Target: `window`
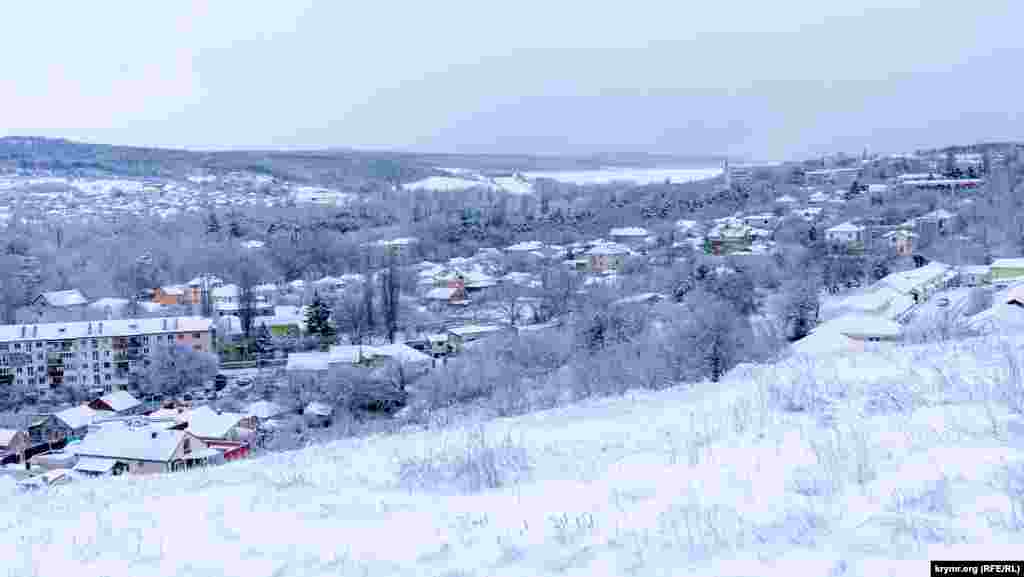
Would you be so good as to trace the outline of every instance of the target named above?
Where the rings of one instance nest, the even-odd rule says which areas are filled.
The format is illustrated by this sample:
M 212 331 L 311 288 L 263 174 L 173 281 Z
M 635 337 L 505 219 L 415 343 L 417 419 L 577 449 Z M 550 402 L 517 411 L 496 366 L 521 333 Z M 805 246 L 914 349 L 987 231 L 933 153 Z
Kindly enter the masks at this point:
M 43 343 L 40 341 L 35 343 L 37 349 L 41 349 L 43 347 Z
M 178 340 L 184 340 L 185 335 L 183 334 L 178 334 L 177 337 Z
M 94 376 L 94 384 L 101 384 L 101 380 L 99 375 L 97 374 L 95 375 Z
M 106 357 L 110 357 L 110 352 L 111 351 L 108 350 L 104 351 L 105 355 L 104 356 Z
M 7 351 L 8 349 L 8 344 L 4 343 L 2 344 L 0 344 L 0 351 Z
M 37 384 L 43 385 L 41 384 L 46 384 L 46 380 L 45 377 L 38 377 L 37 382 Z
M 94 361 L 98 360 L 98 351 L 93 351 L 92 354 L 92 358 Z
M 192 334 L 192 338 L 197 339 L 201 338 L 201 333 L 197 332 L 196 332 Z
M 15 343 L 14 348 L 16 350 L 20 350 L 21 348 L 21 343 Z
M 29 366 L 28 369 L 28 374 L 34 374 L 34 368 L 33 366 Z
M 145 355 L 146 354 L 149 354 L 150 350 L 148 347 L 144 347 L 143 351 Z
M 110 374 L 106 374 L 104 377 L 105 380 L 109 381 L 111 380 L 111 376 Z
M 110 362 L 104 362 L 103 364 L 103 368 L 108 369 L 109 369 L 111 365 Z
M 23 373 L 23 369 L 22 367 L 18 367 L 16 371 L 18 375 Z

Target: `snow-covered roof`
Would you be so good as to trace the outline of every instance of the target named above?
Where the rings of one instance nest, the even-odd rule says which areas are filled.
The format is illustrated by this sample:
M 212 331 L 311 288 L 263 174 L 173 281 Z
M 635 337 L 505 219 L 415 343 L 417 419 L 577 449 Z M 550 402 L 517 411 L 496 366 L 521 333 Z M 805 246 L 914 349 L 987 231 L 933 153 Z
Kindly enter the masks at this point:
M 94 473 L 107 473 L 111 472 L 117 463 L 116 459 L 103 458 L 97 457 L 81 457 L 72 469 L 76 471 Z
M 937 262 L 932 262 L 919 268 L 893 273 L 878 281 L 879 285 L 890 287 L 904 294 L 908 294 L 912 291 L 935 281 L 941 278 L 953 269 L 951 266 Z
M 466 325 L 449 329 L 448 332 L 461 337 L 482 335 L 503 331 L 503 327 L 495 325 Z
M 333 408 L 325 403 L 317 402 L 314 401 L 309 403 L 304 409 L 304 414 L 314 416 L 320 416 L 325 417 L 333 414 Z
M 605 255 L 626 255 L 631 253 L 631 250 L 626 246 L 616 243 L 602 243 L 594 246 L 588 250 L 585 254 L 590 256 Z
M 72 450 L 81 457 L 97 457 L 115 459 L 124 459 L 137 461 L 166 462 L 171 461 L 180 443 L 190 434 L 179 430 L 164 430 L 152 427 L 131 428 L 124 425 L 108 424 L 89 434 L 81 443 L 74 445 Z
M 238 426 L 240 422 L 245 419 L 248 415 L 237 413 L 219 413 L 208 406 L 200 406 L 184 414 L 182 418 L 188 422 L 186 430 L 196 436 L 202 438 L 223 439 L 228 437 L 232 429 Z
M 130 301 L 128 299 L 113 297 L 104 297 L 94 301 L 88 305 L 91 308 L 103 310 L 109 307 L 110 309 L 115 310 L 119 309 L 128 305 Z
M 276 403 L 269 401 L 262 400 L 249 404 L 244 413 L 262 420 L 270 419 L 288 411 Z
M 11 443 L 16 435 L 21 431 L 13 429 L 0 429 L 0 447 L 8 447 Z
M 118 412 L 126 411 L 138 406 L 142 403 L 127 391 L 115 391 L 115 392 L 102 396 L 99 400 L 111 407 L 113 411 Z
M 213 320 L 201 317 L 169 317 L 161 318 L 119 319 L 99 321 L 83 321 L 63 323 L 47 323 L 19 325 L 0 325 L 0 342 L 10 342 L 30 340 L 47 340 L 126 336 L 174 332 L 205 332 L 212 328 Z M 23 326 L 25 334 L 21 336 Z
M 526 241 L 511 245 L 504 250 L 507 252 L 528 252 L 540 250 L 544 249 L 544 244 L 539 241 Z
M 375 347 L 380 354 L 395 359 L 403 364 L 409 364 L 428 363 L 431 361 L 431 357 L 403 343 L 395 343 L 393 344 L 378 345 Z
M 71 429 L 78 429 L 86 427 L 92 423 L 97 416 L 97 412 L 86 405 L 80 405 L 59 412 L 54 414 L 56 418 L 64 423 Z
M 645 229 L 640 227 L 624 227 L 622 228 L 612 228 L 609 233 L 609 237 L 644 237 L 649 236 L 650 233 Z
M 833 330 L 851 338 L 869 338 L 873 337 L 886 338 L 896 338 L 902 334 L 902 326 L 894 321 L 873 315 L 858 315 L 853 314 L 843 316 L 825 323 L 827 330 Z
M 449 300 L 456 294 L 457 290 L 456 288 L 448 287 L 437 287 L 427 292 L 424 298 L 431 300 Z
M 377 357 L 382 356 L 381 352 L 376 347 L 367 345 L 335 345 L 330 347 L 329 358 L 329 363 L 343 363 L 354 364 L 362 360 L 371 359 Z
M 75 288 L 70 290 L 54 291 L 42 293 L 41 297 L 47 305 L 54 307 L 66 307 L 82 305 L 86 305 L 88 301 L 82 293 Z
M 165 294 L 173 296 L 181 296 L 185 294 L 185 287 L 178 285 L 169 285 L 167 286 L 163 286 L 160 290 Z
M 858 232 L 864 230 L 864 226 L 857 225 L 850 222 L 844 222 L 844 223 L 828 228 L 826 232 Z
M 329 368 L 330 356 L 328 352 L 293 352 L 288 355 L 286 366 L 286 371 L 325 371 Z

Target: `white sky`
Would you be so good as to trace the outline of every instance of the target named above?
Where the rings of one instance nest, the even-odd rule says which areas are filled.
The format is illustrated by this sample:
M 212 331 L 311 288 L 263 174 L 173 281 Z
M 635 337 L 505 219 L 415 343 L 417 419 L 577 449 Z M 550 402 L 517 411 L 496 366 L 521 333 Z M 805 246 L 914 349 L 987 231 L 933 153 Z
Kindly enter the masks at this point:
M 523 0 L 513 3 L 443 0 L 426 3 L 386 0 L 370 2 L 242 1 L 141 3 L 98 0 L 86 3 L 72 1 L 5 5 L 0 45 L 5 57 L 0 82 L 0 133 L 50 135 L 107 143 L 196 147 L 308 147 L 341 146 L 468 152 L 581 153 L 614 150 L 728 154 L 776 160 L 829 150 L 886 150 L 1024 136 L 1020 73 L 1024 2 L 1009 0 L 944 1 L 864 0 L 838 3 L 809 0 L 678 2 L 637 0 L 630 2 Z

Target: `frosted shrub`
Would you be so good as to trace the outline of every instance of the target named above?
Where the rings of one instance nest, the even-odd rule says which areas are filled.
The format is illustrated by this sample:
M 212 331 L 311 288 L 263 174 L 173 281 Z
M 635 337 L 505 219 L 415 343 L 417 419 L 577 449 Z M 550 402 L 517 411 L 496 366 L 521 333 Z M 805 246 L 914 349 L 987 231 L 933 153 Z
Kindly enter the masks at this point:
M 898 489 L 893 493 L 893 502 L 890 508 L 895 512 L 899 513 L 916 512 L 935 514 L 943 514 L 949 516 L 953 515 L 953 508 L 951 494 L 951 485 L 948 477 L 944 475 L 940 479 L 928 482 L 923 487 L 916 490 Z
M 478 429 L 470 434 L 463 447 L 431 452 L 422 456 L 403 460 L 399 467 L 399 484 L 410 489 L 419 488 L 424 489 L 451 490 L 466 493 L 472 493 L 499 488 L 519 482 L 528 476 L 530 469 L 530 461 L 526 450 L 507 435 L 500 442 L 492 443 L 482 429 Z

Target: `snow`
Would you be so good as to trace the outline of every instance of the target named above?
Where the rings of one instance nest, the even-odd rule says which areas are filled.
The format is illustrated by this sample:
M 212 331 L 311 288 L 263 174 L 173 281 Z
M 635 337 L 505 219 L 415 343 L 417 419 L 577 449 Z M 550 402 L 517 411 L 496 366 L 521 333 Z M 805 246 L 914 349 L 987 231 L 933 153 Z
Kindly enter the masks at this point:
M 5 448 L 9 446 L 13 440 L 15 435 L 16 435 L 20 432 L 18 430 L 6 429 L 0 429 L 0 448 Z
M 72 429 L 79 429 L 87 426 L 92 423 L 97 416 L 97 412 L 86 405 L 81 405 L 58 412 L 54 416 Z
M 1010 268 L 1015 269 L 1024 268 L 1024 258 L 1000 258 L 994 260 L 990 266 L 993 268 Z
M 706 168 L 617 168 L 609 167 L 596 170 L 569 171 L 529 172 L 524 175 L 530 178 L 543 178 L 581 185 L 609 184 L 614 182 L 627 181 L 642 185 L 654 183 L 661 183 L 669 179 L 672 183 L 689 182 L 714 178 L 722 174 L 722 167 Z
M 81 292 L 76 289 L 69 290 L 46 292 L 41 295 L 46 304 L 53 307 L 68 307 L 88 304 L 88 300 L 83 296 Z
M 142 403 L 127 391 L 117 391 L 103 396 L 98 399 L 110 407 L 115 412 L 123 412 L 138 406 Z
M 165 430 L 154 427 L 131 428 L 122 424 L 108 423 L 87 435 L 83 441 L 67 450 L 80 456 L 91 457 L 136 460 L 154 462 L 168 462 L 187 433 L 177 430 Z
M 786 576 L 790 575 L 905 576 L 926 571 L 928 558 L 1017 558 L 1024 543 L 1018 518 L 1022 496 L 1006 478 L 1019 480 L 1024 462 L 1020 418 L 1012 415 L 997 379 L 1008 368 L 1007 351 L 1020 355 L 1024 339 L 1014 336 L 791 359 L 772 365 L 738 367 L 719 383 L 697 383 L 656 392 L 637 391 L 512 418 L 341 441 L 208 469 L 162 475 L 79 480 L 45 496 L 6 495 L 0 506 L 5 532 L 0 551 L 9 574 L 106 576 L 237 575 L 463 575 L 492 576 L 591 575 Z M 497 448 L 505 438 L 528 457 L 524 472 L 498 487 L 456 491 L 430 475 L 430 468 L 456 462 L 481 443 Z

